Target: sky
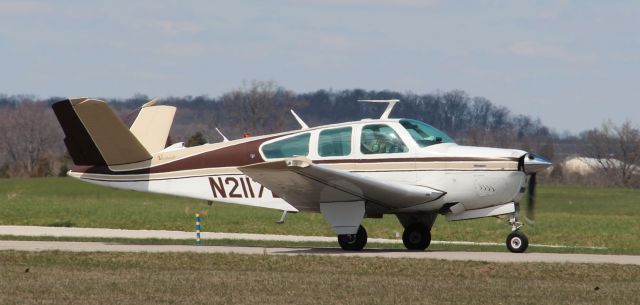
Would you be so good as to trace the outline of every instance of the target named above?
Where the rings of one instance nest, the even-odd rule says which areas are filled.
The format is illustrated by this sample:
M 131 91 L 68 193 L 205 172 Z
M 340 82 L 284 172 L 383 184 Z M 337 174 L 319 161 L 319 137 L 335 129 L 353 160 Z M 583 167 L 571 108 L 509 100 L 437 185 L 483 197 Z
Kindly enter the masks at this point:
M 628 119 L 637 127 L 640 122 L 640 1 L 492 1 L 392 0 L 150 1 L 36 1 L 0 0 L 0 94 L 34 94 L 40 97 L 129 97 L 137 93 L 153 96 L 220 95 L 252 81 L 275 81 L 278 85 L 296 92 L 308 92 L 320 89 L 343 89 L 390 90 L 422 94 L 459 89 L 507 107 L 514 113 L 539 117 L 543 123 L 559 133 L 575 133 L 599 126 L 608 118 L 619 124 Z

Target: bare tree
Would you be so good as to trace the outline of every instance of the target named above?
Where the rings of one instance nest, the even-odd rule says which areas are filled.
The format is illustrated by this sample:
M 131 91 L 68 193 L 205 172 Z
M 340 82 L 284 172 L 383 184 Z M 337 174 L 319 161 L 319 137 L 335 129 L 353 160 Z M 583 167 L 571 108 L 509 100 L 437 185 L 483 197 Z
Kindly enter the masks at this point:
M 626 121 L 620 126 L 616 125 L 610 120 L 602 124 L 601 128 L 594 129 L 586 132 L 582 136 L 585 142 L 585 146 L 588 152 L 589 156 L 595 158 L 598 163 L 598 170 L 609 178 L 616 185 L 628 187 L 640 186 L 640 130 L 633 127 L 630 121 Z
M 233 91 L 222 96 L 223 108 L 229 121 L 230 125 L 236 127 L 236 132 L 248 132 L 252 134 L 265 133 L 277 131 L 282 131 L 286 125 L 287 121 L 292 122 L 287 117 L 289 116 L 288 111 L 296 102 L 296 98 L 294 93 L 277 86 L 275 82 L 271 82 L 253 81 L 250 86 L 245 85 L 241 88 Z
M 486 146 L 520 148 L 540 153 L 552 159 L 555 150 L 557 154 L 566 155 L 567 150 L 555 145 L 557 138 L 544 127 L 540 121 L 526 116 L 516 116 L 503 106 L 493 105 L 489 100 L 479 97 L 472 97 L 460 90 L 421 95 L 388 91 L 367 91 L 362 89 L 342 90 L 322 90 L 300 94 L 285 89 L 270 81 L 252 81 L 219 97 L 197 96 L 171 97 L 162 98 L 164 104 L 178 106 L 170 137 L 177 142 L 185 141 L 196 132 L 201 132 L 204 138 L 216 142 L 223 139 L 214 128 L 218 127 L 230 140 L 241 137 L 244 132 L 256 135 L 295 129 L 298 125 L 288 111 L 293 108 L 311 126 L 379 116 L 384 106 L 357 102 L 358 98 L 379 99 L 398 98 L 404 101 L 395 107 L 392 116 L 418 119 L 445 131 L 461 144 Z M 35 96 L 22 95 L 8 96 L 0 93 L 0 175 L 33 175 L 49 166 L 55 172 L 66 159 L 62 158 L 64 147 L 61 130 L 48 106 L 61 98 L 42 99 L 39 106 L 29 104 L 36 100 Z M 135 118 L 136 109 L 150 98 L 146 96 L 139 94 L 127 99 L 110 99 L 110 106 L 130 124 Z M 40 109 L 42 113 L 22 114 L 30 107 Z M 32 143 L 45 141 L 56 138 L 55 143 L 47 143 L 26 147 Z
M 2 145 L 0 150 L 5 157 L 10 176 L 41 176 L 54 174 L 53 161 L 64 151 L 61 146 L 63 136 L 51 110 L 45 103 L 39 103 L 28 101 L 18 102 L 14 107 L 7 107 L 0 109 L 0 141 Z

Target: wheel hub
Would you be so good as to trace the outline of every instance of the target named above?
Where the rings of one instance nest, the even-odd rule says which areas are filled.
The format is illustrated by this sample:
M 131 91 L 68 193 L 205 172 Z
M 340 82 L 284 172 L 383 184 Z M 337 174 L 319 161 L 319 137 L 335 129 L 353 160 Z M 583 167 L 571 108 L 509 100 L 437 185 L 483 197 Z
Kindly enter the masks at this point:
M 421 240 L 421 234 L 418 232 L 415 231 L 410 234 L 409 239 L 411 243 L 416 244 L 420 242 Z
M 510 242 L 512 247 L 515 249 L 519 249 L 522 244 L 521 238 L 515 237 L 513 238 L 512 238 Z

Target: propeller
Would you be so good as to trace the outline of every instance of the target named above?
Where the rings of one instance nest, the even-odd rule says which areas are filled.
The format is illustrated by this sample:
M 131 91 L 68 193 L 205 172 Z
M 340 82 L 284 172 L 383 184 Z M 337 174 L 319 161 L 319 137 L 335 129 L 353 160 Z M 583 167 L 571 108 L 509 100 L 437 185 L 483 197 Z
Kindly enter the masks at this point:
M 527 213 L 525 218 L 526 222 L 533 226 L 535 217 L 535 204 L 536 188 L 537 182 L 536 177 L 536 173 L 532 173 L 529 175 L 528 188 Z
M 529 176 L 528 183 L 528 190 L 527 211 L 525 219 L 526 222 L 532 225 L 534 224 L 535 214 L 535 201 L 537 181 L 536 177 L 537 173 L 552 165 L 552 162 L 538 155 L 532 153 L 528 153 L 523 156 L 521 160 L 524 172 Z

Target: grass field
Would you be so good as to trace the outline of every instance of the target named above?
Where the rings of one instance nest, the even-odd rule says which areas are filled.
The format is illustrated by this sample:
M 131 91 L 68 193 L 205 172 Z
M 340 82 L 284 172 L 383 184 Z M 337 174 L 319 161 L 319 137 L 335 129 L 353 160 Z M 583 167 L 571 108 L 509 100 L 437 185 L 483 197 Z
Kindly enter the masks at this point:
M 98 187 L 69 178 L 47 178 L 43 179 L 20 179 L 0 180 L 0 225 L 33 225 L 140 229 L 193 230 L 193 216 L 196 211 L 202 212 L 203 231 L 313 235 L 333 236 L 333 233 L 320 214 L 306 213 L 290 214 L 284 226 L 274 224 L 281 214 L 277 211 L 256 208 L 215 204 L 211 208 L 203 201 Z M 627 189 L 560 187 L 540 186 L 538 194 L 538 207 L 535 227 L 527 226 L 523 228 L 532 243 L 543 244 L 554 244 L 581 247 L 607 247 L 606 253 L 640 254 L 640 196 L 640 191 Z M 433 240 L 451 240 L 503 242 L 510 228 L 505 225 L 503 220 L 493 218 L 449 223 L 440 216 L 432 231 Z M 395 217 L 386 215 L 383 219 L 368 219 L 363 222 L 371 237 L 393 238 L 396 232 L 402 233 L 402 228 Z
M 476 262 L 454 262 L 431 260 L 335 257 L 321 256 L 288 256 L 170 253 L 159 254 L 141 253 L 113 253 L 17 252 L 5 251 L 0 253 L 0 304 L 191 304 L 450 304 L 639 304 L 640 266 L 565 264 L 499 264 Z

